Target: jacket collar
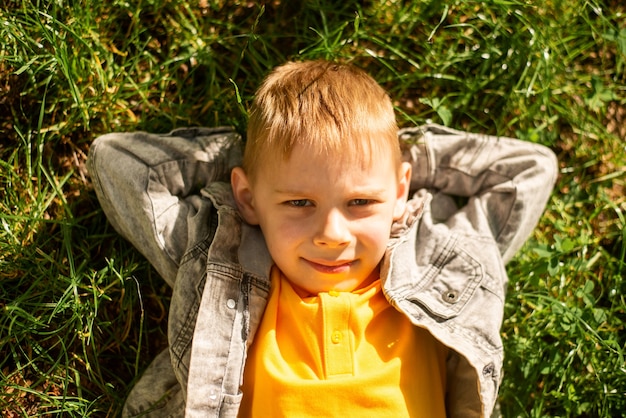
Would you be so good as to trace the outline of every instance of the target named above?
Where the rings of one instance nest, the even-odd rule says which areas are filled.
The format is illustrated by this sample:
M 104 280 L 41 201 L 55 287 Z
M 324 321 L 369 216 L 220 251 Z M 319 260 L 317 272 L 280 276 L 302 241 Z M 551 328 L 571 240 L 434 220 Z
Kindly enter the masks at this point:
M 244 272 L 265 280 L 269 280 L 269 275 L 273 262 L 261 231 L 257 226 L 247 224 L 240 215 L 237 209 L 230 184 L 223 182 L 216 182 L 210 184 L 201 191 L 202 195 L 210 199 L 220 215 L 220 217 L 227 216 L 233 224 L 239 225 L 241 229 L 238 243 L 234 243 L 237 247 L 237 260 Z M 220 223 L 224 223 L 224 219 L 220 219 Z

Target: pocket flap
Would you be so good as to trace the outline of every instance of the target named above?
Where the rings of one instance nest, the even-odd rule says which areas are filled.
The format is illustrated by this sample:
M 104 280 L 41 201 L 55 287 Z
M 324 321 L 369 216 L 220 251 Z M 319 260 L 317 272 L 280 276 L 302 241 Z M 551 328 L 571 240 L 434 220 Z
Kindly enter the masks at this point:
M 435 255 L 431 263 L 425 272 L 421 287 L 411 301 L 421 305 L 432 314 L 445 320 L 457 316 L 471 298 L 483 279 L 483 269 L 480 263 L 464 250 L 456 245 L 455 239 L 439 253 Z

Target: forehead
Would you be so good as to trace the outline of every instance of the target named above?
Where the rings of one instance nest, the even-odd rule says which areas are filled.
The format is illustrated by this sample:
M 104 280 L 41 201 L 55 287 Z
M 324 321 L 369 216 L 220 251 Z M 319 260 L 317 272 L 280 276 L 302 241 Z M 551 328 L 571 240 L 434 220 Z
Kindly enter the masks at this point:
M 390 181 L 396 180 L 396 169 L 394 159 L 389 151 L 359 153 L 348 150 L 341 152 L 322 152 L 306 146 L 298 145 L 287 156 L 275 155 L 261 163 L 259 169 L 260 178 L 276 184 L 301 184 L 314 185 L 323 183 L 327 187 L 331 187 L 335 184 L 349 184 L 353 186 L 363 185 L 367 183 L 376 183 L 380 185 L 388 185 Z

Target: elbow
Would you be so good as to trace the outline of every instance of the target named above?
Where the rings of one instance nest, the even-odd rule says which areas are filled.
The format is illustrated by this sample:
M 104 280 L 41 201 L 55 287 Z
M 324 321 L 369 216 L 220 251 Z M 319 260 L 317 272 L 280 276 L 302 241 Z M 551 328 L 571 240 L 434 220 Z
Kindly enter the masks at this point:
M 104 161 L 109 161 L 111 152 L 115 149 L 113 144 L 115 141 L 115 136 L 111 134 L 108 134 L 98 137 L 93 141 L 89 149 L 87 163 L 88 172 L 92 179 L 92 181 L 97 181 L 99 173 L 107 168 L 107 165 L 102 163 Z
M 543 145 L 535 144 L 539 152 L 535 164 L 535 168 L 538 172 L 535 174 L 546 183 L 552 189 L 556 183 L 559 172 L 559 164 L 555 153 L 549 148 Z
M 518 190 L 527 202 L 538 201 L 540 206 L 544 207 L 551 194 L 558 178 L 558 161 L 554 152 L 548 147 L 538 144 L 533 144 L 535 151 L 530 163 L 527 167 L 525 171 L 520 173 L 520 177 L 517 182 Z

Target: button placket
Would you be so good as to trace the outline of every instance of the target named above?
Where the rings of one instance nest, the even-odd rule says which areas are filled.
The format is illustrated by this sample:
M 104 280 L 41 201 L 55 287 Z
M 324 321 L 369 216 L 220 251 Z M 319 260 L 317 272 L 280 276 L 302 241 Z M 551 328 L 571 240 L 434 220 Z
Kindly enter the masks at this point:
M 351 305 L 350 294 L 332 291 L 327 293 L 321 293 L 320 296 L 324 326 L 324 341 L 325 373 L 327 377 L 352 374 L 353 370 L 353 353 L 348 340 L 346 340 L 349 330 L 349 321 L 352 307 Z

